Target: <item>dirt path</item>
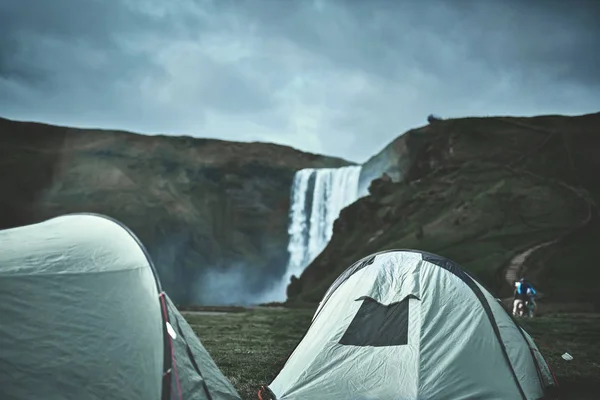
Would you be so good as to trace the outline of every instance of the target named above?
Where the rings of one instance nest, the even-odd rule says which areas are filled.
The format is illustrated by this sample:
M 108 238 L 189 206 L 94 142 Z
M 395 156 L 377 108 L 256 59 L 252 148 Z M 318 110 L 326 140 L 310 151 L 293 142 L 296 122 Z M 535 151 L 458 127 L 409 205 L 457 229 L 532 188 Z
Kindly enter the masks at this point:
M 545 178 L 527 170 L 517 169 L 507 165 L 508 169 L 516 173 L 523 173 L 538 179 L 548 181 L 552 181 L 568 190 L 583 201 L 587 209 L 587 215 L 582 221 L 553 240 L 542 243 L 529 248 L 513 257 L 506 268 L 505 279 L 512 288 L 515 281 L 521 278 L 523 273 L 524 267 L 529 257 L 538 250 L 561 242 L 587 226 L 591 222 L 594 215 L 598 213 L 598 206 L 591 197 L 587 191 L 582 188 L 577 188 L 562 181 Z M 534 153 L 546 144 L 553 135 L 558 134 L 558 131 L 556 131 L 523 123 L 513 120 L 503 119 L 503 121 L 520 127 L 544 133 L 550 134 L 544 141 L 531 152 L 521 157 L 518 161 L 525 157 Z M 570 151 L 565 144 L 565 149 L 571 159 Z
M 557 244 L 584 228 L 590 223 L 593 217 L 596 206 L 585 194 L 574 188 L 559 181 L 558 183 L 570 189 L 571 191 L 585 202 L 588 210 L 587 215 L 582 221 L 572 228 L 568 230 L 558 237 L 556 239 L 539 244 L 529 248 L 513 257 L 510 261 L 508 266 L 506 269 L 505 278 L 509 285 L 512 287 L 516 281 L 521 278 L 528 258 L 538 250 L 553 245 Z
M 219 315 L 236 314 L 232 312 L 218 311 L 182 311 L 181 313 L 184 317 L 188 315 L 193 316 L 215 316 Z
M 556 243 L 558 239 L 539 244 L 528 249 L 523 252 L 518 254 L 512 258 L 508 266 L 506 271 L 505 278 L 509 285 L 512 287 L 514 283 L 521 278 L 522 274 L 523 267 L 529 256 L 530 256 L 536 251 L 541 248 L 549 246 Z
M 198 309 L 190 310 L 180 310 L 180 313 L 185 316 L 185 315 L 194 316 L 210 316 L 229 315 L 236 314 L 241 315 L 248 311 L 263 310 L 275 311 L 280 310 L 287 310 L 287 308 L 282 306 L 236 306 L 232 307 L 224 306 L 207 306 L 206 309 L 202 309 L 202 307 L 198 307 Z
M 542 243 L 534 246 L 518 254 L 512 258 L 506 270 L 505 277 L 506 280 L 511 287 L 513 286 L 514 282 L 521 278 L 523 273 L 524 267 L 529 257 L 538 250 L 561 242 L 587 226 L 592 220 L 595 211 L 597 213 L 597 206 L 588 195 L 573 187 L 562 182 L 556 182 L 559 184 L 571 190 L 574 194 L 585 202 L 587 209 L 587 215 L 580 223 L 568 230 L 554 240 Z M 525 172 L 535 176 L 527 171 L 523 171 Z

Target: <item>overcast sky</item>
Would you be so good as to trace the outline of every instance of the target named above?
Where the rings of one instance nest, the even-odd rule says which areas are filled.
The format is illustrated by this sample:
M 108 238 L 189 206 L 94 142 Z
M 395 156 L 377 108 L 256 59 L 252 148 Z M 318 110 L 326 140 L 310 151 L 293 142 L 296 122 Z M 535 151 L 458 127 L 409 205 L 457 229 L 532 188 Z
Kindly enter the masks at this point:
M 600 0 L 475 0 L 418 1 L 414 0 L 97 0 L 0 0 L 0 116 L 74 126 L 124 129 L 144 133 L 182 134 L 242 141 L 258 140 L 287 144 L 307 151 L 337 155 L 361 163 L 407 129 L 424 124 L 430 112 L 445 117 L 488 115 L 580 114 L 600 111 Z

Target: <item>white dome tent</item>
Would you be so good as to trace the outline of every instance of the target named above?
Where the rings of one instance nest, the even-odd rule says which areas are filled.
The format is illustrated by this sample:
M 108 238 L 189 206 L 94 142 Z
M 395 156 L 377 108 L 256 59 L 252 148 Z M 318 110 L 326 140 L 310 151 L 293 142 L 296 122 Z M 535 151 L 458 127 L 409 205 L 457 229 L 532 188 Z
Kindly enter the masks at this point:
M 316 311 L 309 329 L 278 375 L 264 391 L 273 398 L 280 400 L 313 399 L 393 400 L 442 399 L 519 399 L 530 400 L 552 398 L 551 394 L 557 383 L 549 367 L 530 336 L 518 326 L 498 301 L 486 289 L 450 260 L 428 253 L 409 250 L 392 250 L 365 257 L 346 270 L 330 287 Z
M 231 384 L 219 370 L 190 327 L 161 288 L 149 255 L 135 235 L 120 223 L 104 216 L 89 214 L 74 214 L 55 218 L 37 224 L 0 231 L 0 398 L 14 400 L 44 399 L 49 400 L 175 400 L 235 400 L 240 398 Z

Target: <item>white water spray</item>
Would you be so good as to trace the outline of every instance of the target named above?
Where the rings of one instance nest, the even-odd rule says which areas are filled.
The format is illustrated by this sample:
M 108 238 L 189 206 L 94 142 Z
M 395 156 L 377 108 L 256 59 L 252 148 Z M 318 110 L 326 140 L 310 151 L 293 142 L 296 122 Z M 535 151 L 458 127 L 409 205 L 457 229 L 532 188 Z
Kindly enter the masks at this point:
M 280 283 L 276 285 L 272 291 L 263 296 L 263 301 L 281 301 L 286 299 L 286 289 L 292 275 L 299 276 L 308 265 L 323 251 L 333 234 L 333 226 L 342 209 L 357 200 L 359 196 L 358 190 L 359 178 L 361 170 L 359 165 L 339 168 L 304 169 L 297 172 L 294 178 L 292 190 L 290 213 L 290 221 L 288 231 L 290 236 L 288 250 L 290 256 L 286 272 Z

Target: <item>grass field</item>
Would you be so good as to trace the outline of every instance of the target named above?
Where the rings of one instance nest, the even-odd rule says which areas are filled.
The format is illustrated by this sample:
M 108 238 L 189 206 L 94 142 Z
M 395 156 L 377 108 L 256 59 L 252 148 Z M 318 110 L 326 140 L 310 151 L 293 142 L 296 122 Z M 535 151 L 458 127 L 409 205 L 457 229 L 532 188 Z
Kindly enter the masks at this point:
M 199 336 L 202 342 L 223 372 L 231 381 L 244 399 L 257 399 L 257 391 L 261 385 L 270 383 L 305 332 L 309 324 L 313 313 L 313 309 L 259 308 L 243 310 L 242 309 L 226 310 L 231 312 L 214 314 L 204 312 L 184 313 L 185 317 Z M 556 374 L 561 385 L 562 399 L 575 399 L 588 400 L 600 398 L 600 314 L 556 314 L 523 321 L 524 327 L 534 338 Z M 575 358 L 571 361 L 565 361 L 560 357 L 566 351 Z M 219 310 L 212 308 L 212 312 Z

